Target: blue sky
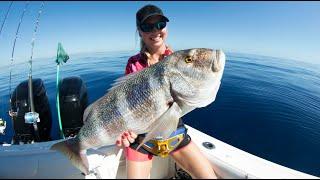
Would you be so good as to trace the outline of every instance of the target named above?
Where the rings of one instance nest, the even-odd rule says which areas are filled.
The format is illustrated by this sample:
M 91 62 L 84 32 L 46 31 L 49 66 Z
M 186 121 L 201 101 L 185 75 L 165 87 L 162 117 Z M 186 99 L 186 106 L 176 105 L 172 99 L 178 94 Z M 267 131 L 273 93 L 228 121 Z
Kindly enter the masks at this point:
M 139 37 L 136 33 L 135 20 L 135 12 L 145 4 L 152 3 L 162 8 L 165 14 L 170 20 L 168 24 L 169 35 L 167 42 L 175 50 L 187 48 L 204 47 L 224 50 L 228 52 L 236 52 L 278 57 L 310 62 L 320 64 L 320 2 L 260 2 L 212 1 L 194 2 L 188 1 L 184 2 L 134 1 L 113 2 L 101 1 L 94 2 L 76 1 L 65 2 L 61 1 L 53 2 L 49 1 L 45 4 L 35 42 L 34 59 L 55 56 L 58 43 L 60 41 L 69 54 L 101 52 L 102 51 L 138 50 L 139 46 L 138 41 Z M 16 45 L 14 60 L 16 62 L 29 60 L 31 53 L 31 41 L 38 11 L 41 5 L 41 1 L 31 1 L 22 23 Z M 0 37 L 0 65 L 9 64 L 13 43 L 19 20 L 25 4 L 25 1 L 14 2 Z M 0 1 L 0 23 L 2 23 L 10 1 Z

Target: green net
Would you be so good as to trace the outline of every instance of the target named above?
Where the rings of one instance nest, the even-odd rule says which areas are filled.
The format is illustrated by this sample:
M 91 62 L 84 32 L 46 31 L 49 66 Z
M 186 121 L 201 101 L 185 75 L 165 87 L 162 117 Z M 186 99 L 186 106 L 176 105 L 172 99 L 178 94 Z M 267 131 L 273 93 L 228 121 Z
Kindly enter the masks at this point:
M 59 131 L 60 137 L 64 139 L 65 137 L 63 133 L 63 129 L 61 120 L 60 109 L 59 95 L 60 79 L 60 63 L 62 66 L 63 62 L 66 63 L 69 58 L 68 54 L 66 53 L 61 44 L 62 43 L 58 43 L 57 56 L 56 60 L 57 66 L 56 86 L 57 86 L 56 103 L 57 110 L 59 123 Z
M 68 54 L 66 53 L 61 44 L 62 43 L 58 43 L 57 55 L 56 62 L 58 65 L 62 64 L 62 62 L 66 63 L 69 58 Z

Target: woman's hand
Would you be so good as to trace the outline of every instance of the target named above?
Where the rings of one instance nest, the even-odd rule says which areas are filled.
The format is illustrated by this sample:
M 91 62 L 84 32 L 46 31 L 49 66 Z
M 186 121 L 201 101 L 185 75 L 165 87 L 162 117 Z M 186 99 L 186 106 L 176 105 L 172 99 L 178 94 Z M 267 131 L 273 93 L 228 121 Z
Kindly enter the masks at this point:
M 133 143 L 137 137 L 137 134 L 134 133 L 130 131 L 126 131 L 120 135 L 117 139 L 116 144 L 119 147 L 129 147 L 131 143 Z

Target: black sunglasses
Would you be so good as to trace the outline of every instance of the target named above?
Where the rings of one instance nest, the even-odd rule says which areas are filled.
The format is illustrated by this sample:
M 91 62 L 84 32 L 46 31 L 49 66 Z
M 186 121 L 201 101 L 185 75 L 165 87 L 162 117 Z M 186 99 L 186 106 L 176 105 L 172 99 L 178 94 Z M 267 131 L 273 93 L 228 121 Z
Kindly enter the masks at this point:
M 140 27 L 141 31 L 146 32 L 151 32 L 155 27 L 157 30 L 161 30 L 166 27 L 166 22 L 164 21 L 161 21 L 157 22 L 153 24 L 145 23 L 147 24 L 141 24 Z

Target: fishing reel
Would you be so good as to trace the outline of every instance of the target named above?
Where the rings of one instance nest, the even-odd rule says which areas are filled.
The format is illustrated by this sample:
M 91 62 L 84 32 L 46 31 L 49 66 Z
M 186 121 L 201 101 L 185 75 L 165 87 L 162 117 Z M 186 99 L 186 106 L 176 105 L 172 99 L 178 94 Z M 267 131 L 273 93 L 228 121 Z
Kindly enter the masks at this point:
M 9 110 L 9 112 L 8 112 L 10 117 L 13 118 L 13 117 L 17 117 L 18 113 L 17 111 Z
M 24 116 L 25 123 L 28 124 L 37 124 L 35 123 L 40 122 L 39 113 L 35 112 L 26 112 Z M 15 117 L 16 118 L 18 114 L 18 108 L 17 111 L 11 110 L 10 109 L 9 114 L 11 118 Z M 27 104 L 24 105 L 27 106 Z
M 0 133 L 1 135 L 5 135 L 6 124 L 6 120 L 5 122 L 1 117 L 0 119 Z
M 26 125 L 27 124 L 37 124 L 35 123 L 40 122 L 39 114 L 36 112 L 28 112 L 26 113 L 25 113 L 24 117 Z

